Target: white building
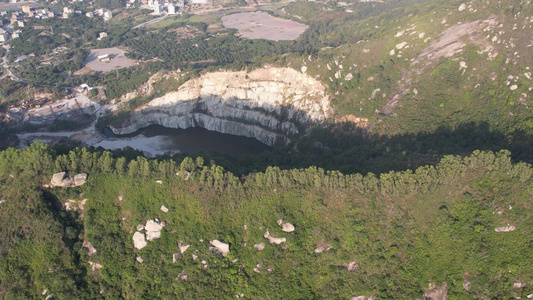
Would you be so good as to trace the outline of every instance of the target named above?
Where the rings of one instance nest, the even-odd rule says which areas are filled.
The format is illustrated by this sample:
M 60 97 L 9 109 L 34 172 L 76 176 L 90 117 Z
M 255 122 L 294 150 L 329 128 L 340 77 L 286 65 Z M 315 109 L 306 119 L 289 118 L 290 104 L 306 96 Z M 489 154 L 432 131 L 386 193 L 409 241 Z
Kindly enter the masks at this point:
M 157 14 L 161 14 L 162 12 L 161 5 L 159 5 L 156 1 L 156 4 L 154 4 L 154 13 Z
M 112 17 L 112 12 L 108 10 L 109 11 L 105 11 L 103 15 L 104 21 L 109 21 Z
M 0 42 L 7 42 L 9 38 L 9 34 L 5 31 L 2 28 L 0 31 Z
M 92 12 L 87 12 L 85 15 L 87 16 L 85 17 L 92 18 L 94 17 L 94 13 Z
M 176 10 L 174 4 L 170 3 L 168 5 L 168 14 L 171 15 L 176 14 Z

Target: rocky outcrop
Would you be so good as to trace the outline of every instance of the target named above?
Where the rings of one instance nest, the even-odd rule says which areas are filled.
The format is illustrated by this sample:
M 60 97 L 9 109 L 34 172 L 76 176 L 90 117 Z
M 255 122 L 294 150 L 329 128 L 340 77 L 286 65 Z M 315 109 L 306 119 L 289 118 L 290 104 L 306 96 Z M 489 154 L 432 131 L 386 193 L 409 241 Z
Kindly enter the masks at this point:
M 82 185 L 86 182 L 87 178 L 87 174 L 85 173 L 81 173 L 74 176 L 74 178 L 70 178 L 70 176 L 65 172 L 54 173 L 51 179 L 51 187 L 74 187 Z
M 180 128 L 201 127 L 209 130 L 254 138 L 268 145 L 288 142 L 290 135 L 299 133 L 298 126 L 305 127 L 325 121 L 331 113 L 330 102 L 324 85 L 310 76 L 289 68 L 261 68 L 248 73 L 246 71 L 232 72 L 223 71 L 208 73 L 186 82 L 177 91 L 169 93 L 138 108 L 131 115 L 120 127 L 110 127 L 115 134 L 125 134 L 134 132 L 141 128 L 151 125 L 160 125 L 171 128 Z
M 82 246 L 83 247 L 87 248 L 88 250 L 87 256 L 91 256 L 97 252 L 97 251 L 91 243 L 87 241 L 83 241 Z
M 213 240 L 209 243 L 214 247 L 211 247 L 211 250 L 215 251 L 225 257 L 229 253 L 230 249 L 229 248 L 229 244 L 222 242 L 218 240 Z
M 270 235 L 268 229 L 264 235 L 264 239 L 265 238 L 272 244 L 280 245 L 282 243 L 286 242 L 286 238 L 285 237 L 281 238 L 277 238 Z

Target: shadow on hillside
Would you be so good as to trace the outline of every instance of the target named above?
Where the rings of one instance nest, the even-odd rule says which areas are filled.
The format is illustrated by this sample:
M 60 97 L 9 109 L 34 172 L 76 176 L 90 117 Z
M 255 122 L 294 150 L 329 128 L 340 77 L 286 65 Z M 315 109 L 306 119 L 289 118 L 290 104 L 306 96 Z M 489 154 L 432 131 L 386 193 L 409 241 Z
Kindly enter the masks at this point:
M 507 135 L 499 131 L 491 130 L 488 123 L 467 123 L 455 129 L 441 128 L 432 133 L 409 134 L 390 136 L 365 135 L 364 131 L 346 123 L 341 127 L 312 129 L 309 134 L 303 137 L 295 143 L 280 148 L 276 148 L 271 152 L 263 155 L 236 159 L 219 155 L 212 152 L 205 152 L 197 154 L 208 161 L 213 160 L 217 164 L 238 175 L 263 171 L 269 166 L 277 166 L 283 169 L 300 168 L 315 166 L 330 170 L 338 170 L 345 174 L 354 173 L 366 173 L 371 172 L 377 174 L 409 169 L 413 170 L 424 165 L 434 165 L 445 155 L 469 155 L 475 150 L 483 150 L 498 151 L 504 149 L 511 151 L 512 157 L 515 162 L 521 161 L 529 163 L 533 163 L 533 136 L 523 131 L 517 131 Z

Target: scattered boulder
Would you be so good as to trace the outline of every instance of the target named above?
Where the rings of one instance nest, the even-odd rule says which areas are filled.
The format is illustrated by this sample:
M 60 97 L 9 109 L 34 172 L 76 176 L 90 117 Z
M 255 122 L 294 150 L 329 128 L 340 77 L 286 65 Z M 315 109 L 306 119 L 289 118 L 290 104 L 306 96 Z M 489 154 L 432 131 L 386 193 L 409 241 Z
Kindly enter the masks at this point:
M 304 73 L 306 73 L 307 69 L 307 67 L 306 66 L 302 66 L 301 68 L 301 72 Z
M 349 263 L 344 265 L 340 265 L 340 267 L 346 268 L 347 272 L 351 272 L 357 269 L 358 267 L 357 262 L 358 261 L 354 260 L 353 261 Z
M 284 246 L 283 244 L 281 248 L 284 250 L 288 250 L 290 248 L 289 244 L 284 244 Z
M 398 44 L 394 47 L 399 50 L 403 48 L 407 45 L 407 42 L 403 42 Z
M 144 260 L 141 258 L 143 257 L 137 256 L 136 259 L 139 263 L 143 263 Z
M 163 183 L 162 180 L 156 180 L 155 182 L 159 184 L 162 184 Z
M 506 225 L 508 226 L 500 227 L 495 228 L 495 231 L 498 232 L 510 232 L 515 230 L 517 228 L 513 225 Z
M 188 274 L 184 271 L 182 271 L 177 277 L 177 279 L 184 280 L 182 281 L 187 281 L 188 279 Z
M 352 300 L 370 300 L 374 298 L 370 297 L 370 298 L 366 296 L 353 296 L 349 299 Z
M 136 231 L 140 231 L 145 229 L 145 226 L 141 224 L 139 224 L 136 229 L 138 230 Z
M 458 7 L 458 11 L 461 12 L 465 10 L 466 8 L 466 7 L 465 3 L 463 3 Z
M 225 257 L 229 252 L 229 244 L 221 242 L 222 241 L 217 240 L 214 240 L 210 241 L 210 243 L 213 247 L 209 248 L 212 250 L 214 250 L 218 253 Z
M 445 283 L 440 287 L 436 287 L 436 286 L 430 283 L 429 286 L 428 290 L 426 292 L 423 296 L 423 300 L 446 300 L 448 299 L 447 294 L 447 284 Z
M 90 261 L 88 261 L 89 265 L 91 266 L 91 270 L 94 272 L 95 271 L 103 268 L 104 267 L 100 264 Z
M 510 88 L 511 91 L 513 91 L 517 89 L 518 87 L 516 84 L 515 85 L 511 85 Z
M 352 73 L 348 73 L 345 77 L 345 79 L 344 77 L 345 81 L 349 81 L 353 79 L 353 75 Z
M 526 284 L 525 282 L 517 282 L 513 283 L 513 288 L 516 289 L 523 288 L 527 285 Z
M 466 279 L 464 279 L 463 283 L 463 287 L 465 291 L 470 291 L 470 288 L 471 282 Z
M 192 255 L 193 260 L 195 260 L 199 257 L 197 255 L 193 254 Z
M 260 269 L 260 264 L 258 264 L 255 266 L 257 267 L 252 270 L 256 273 L 260 273 L 261 272 Z
M 293 232 L 295 229 L 295 227 L 291 224 L 287 222 L 282 225 L 282 231 L 289 233 Z
M 254 245 L 254 248 L 258 250 L 259 251 L 263 250 L 265 246 L 265 244 L 263 243 L 258 243 Z
M 84 206 L 86 203 L 88 199 L 86 198 L 82 200 L 78 203 L 78 208 L 83 211 L 84 210 Z
M 285 237 L 281 238 L 277 238 L 270 235 L 268 229 L 264 235 L 265 238 L 268 239 L 271 244 L 281 245 L 279 244 L 286 242 L 286 238 Z
M 97 251 L 90 242 L 86 241 L 83 241 L 82 246 L 83 247 L 87 248 L 88 250 L 87 256 L 91 256 L 97 252 Z
M 148 220 L 145 226 L 146 234 L 146 240 L 151 241 L 160 238 L 161 234 L 161 231 L 165 224 L 159 223 L 156 218 L 155 220 Z
M 71 186 L 71 180 L 67 173 L 65 172 L 61 172 L 53 174 L 51 181 L 52 188 L 53 187 L 57 186 L 60 187 L 67 187 Z
M 282 219 L 278 219 L 277 222 L 277 224 L 281 226 L 283 222 Z
M 77 202 L 71 199 L 68 199 L 64 204 L 65 210 L 69 211 L 74 209 L 74 206 L 76 203 Z
M 87 174 L 85 173 L 81 173 L 74 176 L 74 180 L 70 178 L 67 172 L 54 173 L 51 179 L 51 187 L 74 187 L 82 185 L 86 182 L 87 178 Z
M 179 242 L 178 243 L 178 248 L 179 248 L 181 253 L 183 254 L 190 246 L 191 245 L 181 245 L 181 241 Z
M 183 259 L 183 254 L 181 253 L 174 253 L 173 256 L 173 263 L 176 263 L 176 261 L 181 259 L 182 257 Z
M 160 207 L 161 211 L 162 211 L 166 213 L 169 211 L 167 207 L 164 205 L 163 205 Z
M 332 246 L 330 245 L 318 244 L 316 249 L 313 251 L 318 254 L 323 252 L 324 251 L 328 251 L 332 249 Z
M 147 241 L 144 234 L 137 231 L 133 236 L 133 243 L 135 248 L 139 250 L 143 248 L 147 245 Z
M 123 195 L 120 195 L 116 198 L 120 201 L 124 200 L 123 199 Z
M 85 173 L 81 173 L 74 176 L 74 185 L 76 186 L 80 186 L 87 182 L 87 174 Z

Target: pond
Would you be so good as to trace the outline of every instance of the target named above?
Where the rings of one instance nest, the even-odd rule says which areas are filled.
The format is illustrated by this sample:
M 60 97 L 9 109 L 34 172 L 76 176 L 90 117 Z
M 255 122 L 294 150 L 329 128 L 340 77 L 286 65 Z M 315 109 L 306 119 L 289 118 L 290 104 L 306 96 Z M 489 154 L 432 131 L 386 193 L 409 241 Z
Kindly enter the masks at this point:
M 153 125 L 142 129 L 134 133 L 125 135 L 115 135 L 109 128 L 105 128 L 103 133 L 107 138 L 95 145 L 108 149 L 116 149 L 128 146 L 142 151 L 149 156 L 153 156 L 162 154 L 191 153 L 210 150 L 238 157 L 245 155 L 256 155 L 272 149 L 272 148 L 252 138 L 227 134 L 211 131 L 198 127 L 186 129 L 173 129 L 157 125 Z

